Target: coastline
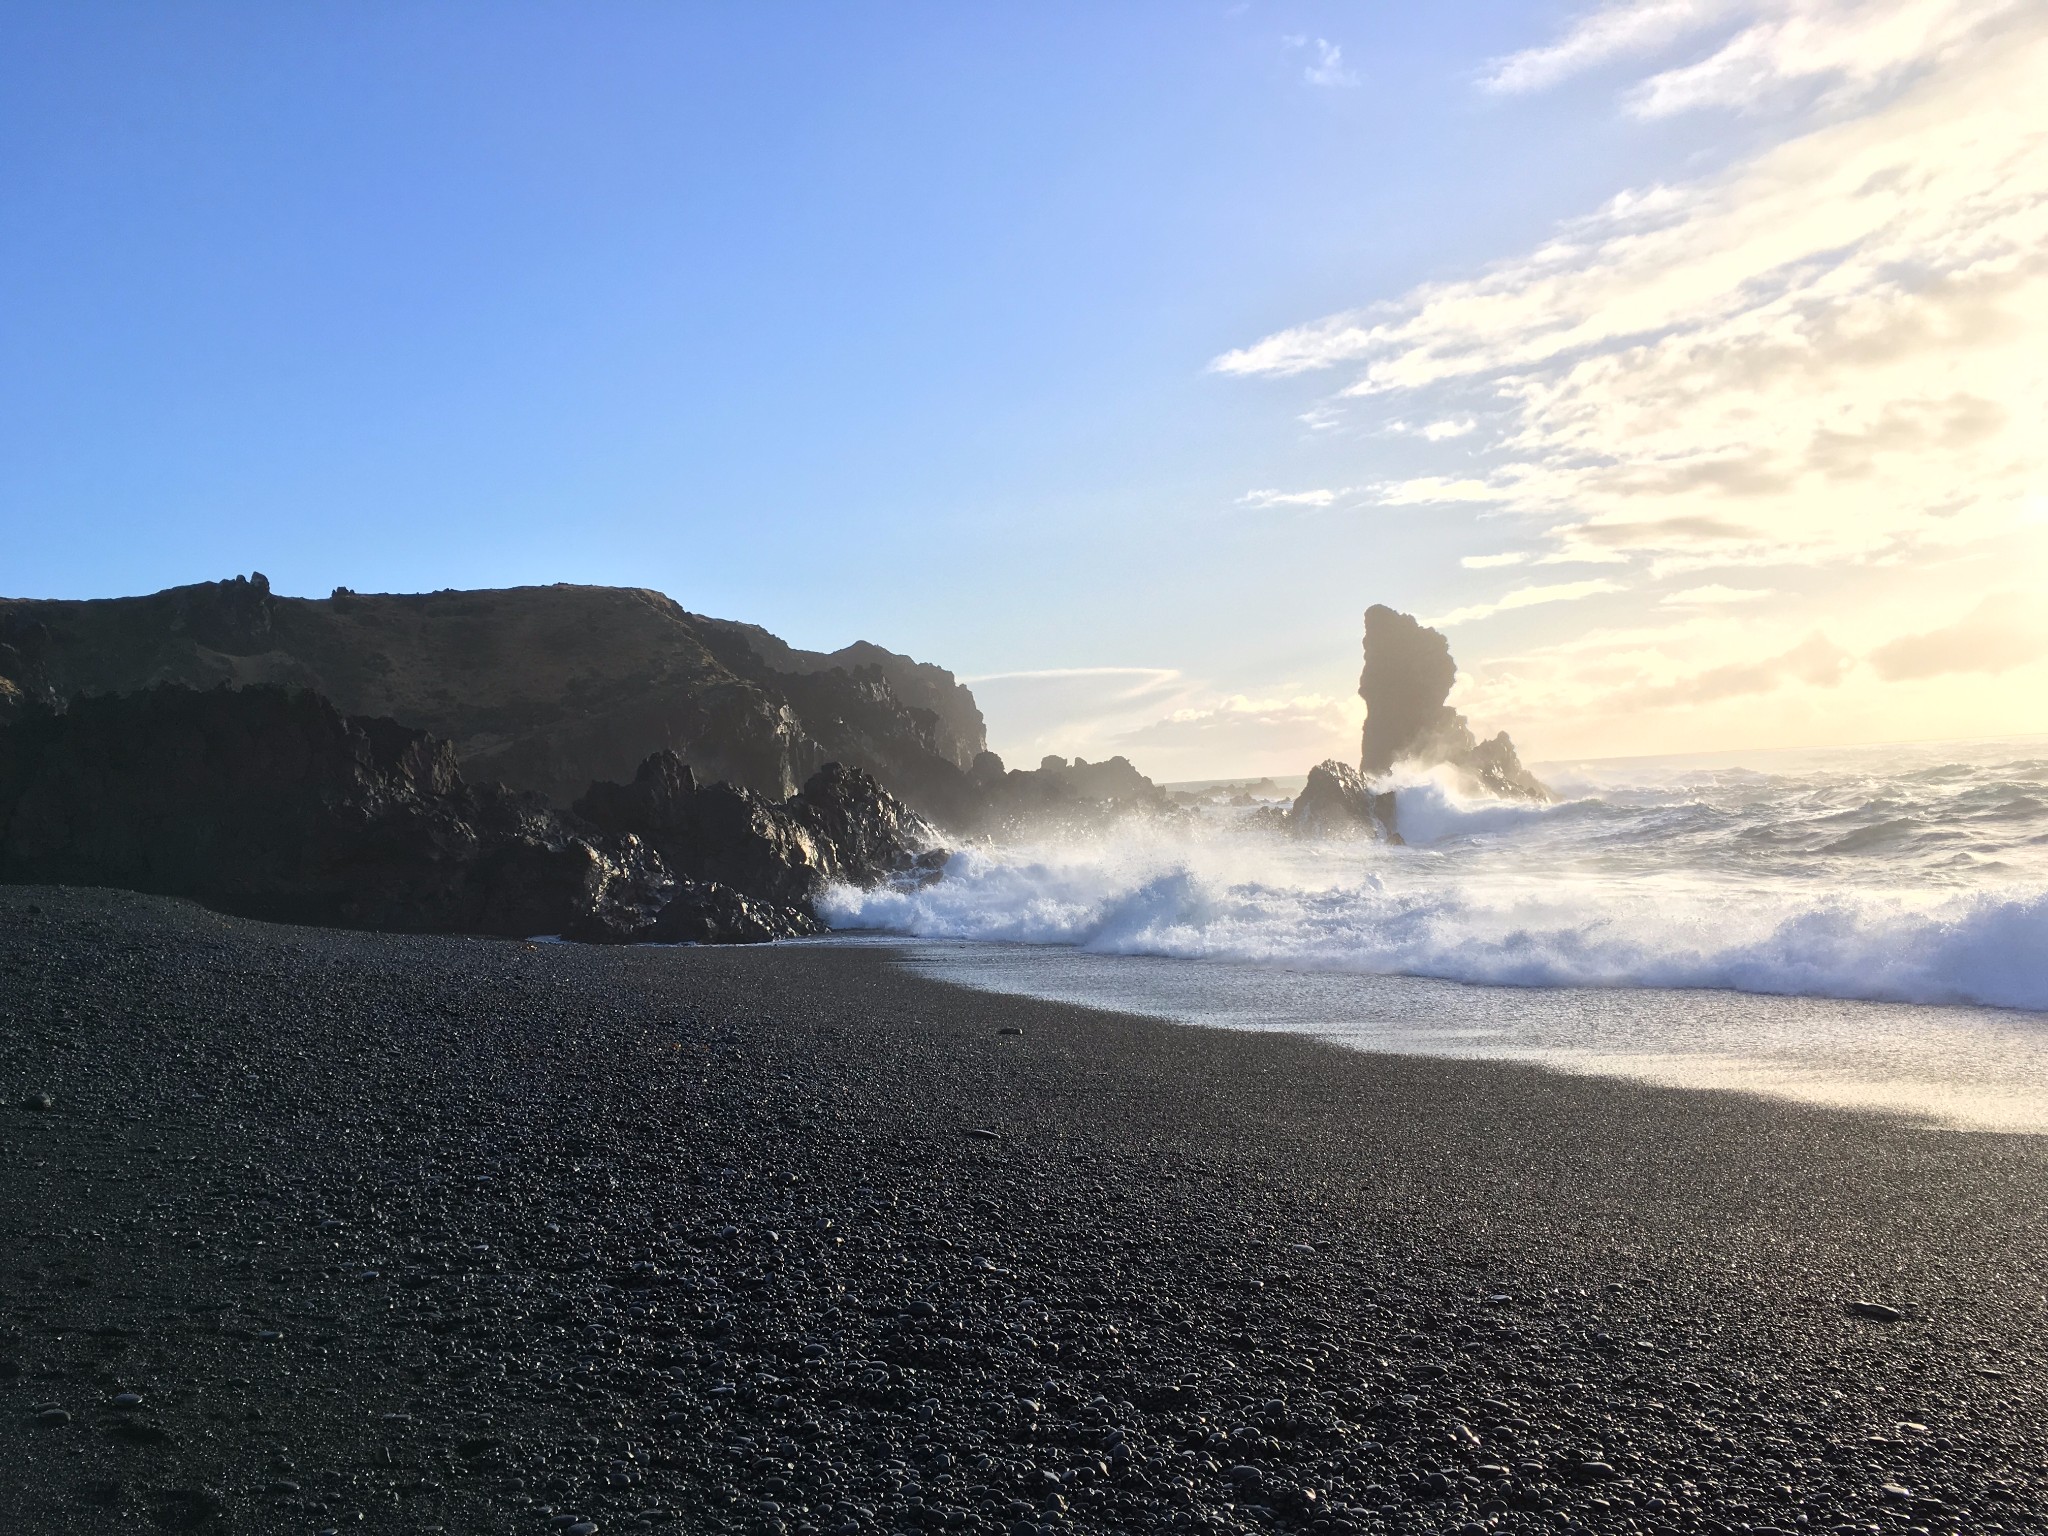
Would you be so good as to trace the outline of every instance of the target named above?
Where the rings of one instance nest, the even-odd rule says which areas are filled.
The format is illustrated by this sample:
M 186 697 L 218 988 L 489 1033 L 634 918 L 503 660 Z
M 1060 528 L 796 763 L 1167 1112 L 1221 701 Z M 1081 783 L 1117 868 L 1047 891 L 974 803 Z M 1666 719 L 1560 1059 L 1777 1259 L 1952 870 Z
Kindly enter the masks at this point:
M 843 933 L 828 941 L 877 943 L 918 974 L 985 992 L 1019 995 L 1212 1028 L 1300 1034 L 1357 1050 L 1448 1059 L 1514 1062 L 1659 1086 L 1754 1094 L 1822 1107 L 1896 1115 L 1936 1129 L 2048 1134 L 2048 1011 L 1625 983 L 1565 986 L 1480 982 L 1432 975 L 1386 974 L 1207 956 L 1094 951 L 1078 946 Z
M 2048 1429 L 2038 1335 L 2048 1223 L 2048 1141 L 1487 1062 L 1364 1053 L 1293 1035 L 1233 1033 L 954 987 L 910 974 L 874 946 L 623 950 L 276 927 L 110 890 L 0 890 L 8 1168 L 0 1198 L 10 1315 L 0 1361 L 20 1476 L 0 1485 L 0 1524 L 41 1532 L 100 1531 L 125 1522 L 205 1529 L 564 1530 L 1341 1530 L 2039 1529 Z M 1851 1314 L 1852 1299 L 1898 1308 L 1893 1323 Z

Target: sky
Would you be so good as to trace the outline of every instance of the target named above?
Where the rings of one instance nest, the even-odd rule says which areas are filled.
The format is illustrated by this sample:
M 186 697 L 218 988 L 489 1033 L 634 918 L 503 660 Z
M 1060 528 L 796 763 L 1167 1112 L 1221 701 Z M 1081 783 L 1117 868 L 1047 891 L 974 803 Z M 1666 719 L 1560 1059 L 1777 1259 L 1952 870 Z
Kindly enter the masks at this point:
M 101 597 L 260 570 L 291 595 L 580 581 L 645 587 L 825 650 L 861 637 L 951 667 L 974 687 L 1005 757 L 1127 755 L 1159 780 L 1286 772 L 1357 752 L 1360 612 L 1383 601 L 1443 628 L 1462 668 L 1455 703 L 1538 759 L 2048 733 L 2048 7 L 2029 0 L 1636 0 L 1632 3 L 948 5 L 14 3 L 0 13 L 0 594 Z

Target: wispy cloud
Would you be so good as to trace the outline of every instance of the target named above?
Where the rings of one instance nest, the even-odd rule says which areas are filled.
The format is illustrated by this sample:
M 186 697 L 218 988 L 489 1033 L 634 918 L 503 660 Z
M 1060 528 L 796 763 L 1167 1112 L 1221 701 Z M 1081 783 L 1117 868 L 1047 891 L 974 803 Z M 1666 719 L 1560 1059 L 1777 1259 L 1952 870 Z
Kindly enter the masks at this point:
M 1305 68 L 1302 76 L 1307 83 L 1321 88 L 1348 88 L 1359 84 L 1357 74 L 1344 66 L 1341 46 L 1322 38 L 1312 38 L 1302 35 L 1292 35 L 1282 40 L 1289 49 L 1310 49 L 1315 57 Z
M 1464 569 L 1479 570 L 1513 566 L 1526 563 L 1530 557 L 1524 552 L 1503 552 L 1485 555 L 1464 556 L 1459 563 Z
M 1482 82 L 1486 89 L 1504 94 L 1545 90 L 1575 75 L 1620 59 L 1660 51 L 1726 17 L 1735 7 L 1715 0 L 1639 0 L 1635 3 L 1609 4 L 1582 15 L 1557 41 L 1494 60 Z
M 1669 607 L 1711 607 L 1752 602 L 1774 595 L 1770 588 L 1737 588 L 1719 584 L 1709 584 L 1671 592 L 1660 599 L 1661 605 Z
M 1477 429 L 1476 419 L 1469 417 L 1435 420 L 1417 425 L 1398 419 L 1387 423 L 1385 430 L 1392 434 L 1418 437 L 1430 442 L 1440 442 L 1470 435 Z
M 1890 681 L 1913 680 L 1960 673 L 2004 673 L 2048 654 L 2048 626 L 2040 615 L 2038 600 L 2012 591 L 1988 596 L 1956 622 L 1932 630 L 1900 637 L 1876 649 L 1869 660 L 1880 675 Z
M 1839 686 L 1853 664 L 1851 655 L 1818 632 L 1784 652 L 1753 661 L 1741 661 L 1712 667 L 1659 684 L 1630 689 L 1609 700 L 1610 707 L 1626 710 L 1698 706 L 1775 691 L 1795 682 L 1826 689 Z
M 1706 56 L 1656 72 L 1633 86 L 1623 100 L 1628 111 L 1649 119 L 1705 108 L 1755 109 L 1789 89 L 1818 85 L 1830 105 L 1841 106 L 1915 72 L 1938 66 L 1953 50 L 1966 45 L 1988 24 L 2021 8 L 2025 0 L 1620 0 L 1584 13 L 1557 41 L 1497 60 L 1483 80 L 1486 89 L 1507 94 L 1537 91 L 1623 58 L 1655 55 L 1703 32 L 1716 40 Z
M 1258 510 L 1285 507 L 1326 508 L 1332 505 L 1343 492 L 1335 489 L 1322 488 L 1295 492 L 1286 492 L 1275 489 L 1258 489 L 1247 492 L 1238 499 L 1238 504 Z
M 1582 600 L 1591 597 L 1628 590 L 1623 584 L 1603 579 L 1523 587 L 1511 591 L 1496 601 L 1462 607 L 1424 621 L 1434 626 L 1449 626 L 1485 619 L 1500 613 L 1541 605 Z
M 1825 56 L 1844 79 L 1912 79 L 1854 114 L 1835 113 L 1710 180 L 1625 193 L 1536 249 L 1474 277 L 1426 285 L 1393 302 L 1340 313 L 1271 335 L 1214 359 L 1219 373 L 1276 377 L 1348 366 L 1356 371 L 1331 402 L 1369 413 L 1381 401 L 1488 401 L 1487 432 L 1459 445 L 1460 471 L 1430 470 L 1372 490 L 1386 506 L 1479 506 L 1536 520 L 1558 560 L 1657 560 L 1660 570 L 1898 559 L 1917 549 L 1966 546 L 2010 527 L 2023 500 L 2048 478 L 2048 367 L 2048 119 L 2038 102 L 2048 72 L 2048 11 L 1980 0 L 1920 0 L 1882 5 L 1786 4 L 1606 6 L 1595 11 L 1550 52 L 1503 62 L 1491 78 L 1517 90 L 1726 23 L 1767 73 Z M 1734 42 L 1713 34 L 1705 61 L 1730 70 Z

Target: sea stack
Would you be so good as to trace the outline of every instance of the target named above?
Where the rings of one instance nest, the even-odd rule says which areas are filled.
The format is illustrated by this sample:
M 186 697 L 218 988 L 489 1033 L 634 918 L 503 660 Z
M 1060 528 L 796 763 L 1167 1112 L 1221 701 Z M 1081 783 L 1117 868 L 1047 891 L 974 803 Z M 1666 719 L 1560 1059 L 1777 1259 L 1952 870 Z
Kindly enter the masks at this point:
M 1485 740 L 1477 739 L 1464 716 L 1445 703 L 1458 673 L 1445 636 L 1408 615 L 1376 603 L 1364 614 L 1363 665 L 1359 689 L 1368 711 L 1362 734 L 1360 771 L 1369 779 L 1385 777 L 1399 762 L 1422 766 L 1451 765 L 1482 791 L 1503 797 L 1548 800 L 1551 792 L 1522 765 L 1505 731 Z

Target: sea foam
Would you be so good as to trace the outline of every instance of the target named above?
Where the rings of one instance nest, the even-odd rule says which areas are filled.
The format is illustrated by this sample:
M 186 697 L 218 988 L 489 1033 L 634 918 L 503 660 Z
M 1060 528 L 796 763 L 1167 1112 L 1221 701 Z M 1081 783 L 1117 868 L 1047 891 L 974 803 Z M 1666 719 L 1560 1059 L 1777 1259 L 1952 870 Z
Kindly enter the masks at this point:
M 2037 761 L 1878 773 L 1850 764 L 1800 774 L 1613 775 L 1552 806 L 1470 799 L 1439 779 L 1413 778 L 1399 792 L 1404 846 L 1303 841 L 1218 817 L 1181 825 L 1135 822 L 1096 838 L 963 847 L 940 880 L 923 888 L 833 889 L 821 905 L 832 926 L 941 938 L 1072 946 L 1096 953 L 1218 959 L 1298 969 L 1408 975 L 1517 986 L 1647 986 L 2048 1010 L 2048 784 Z

